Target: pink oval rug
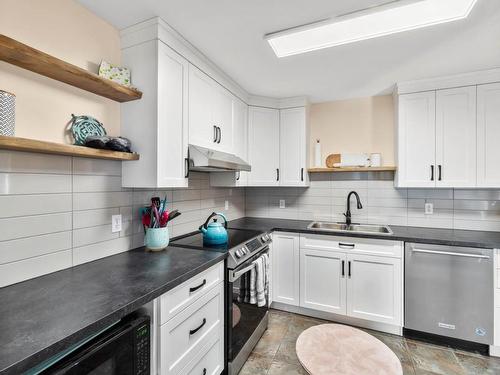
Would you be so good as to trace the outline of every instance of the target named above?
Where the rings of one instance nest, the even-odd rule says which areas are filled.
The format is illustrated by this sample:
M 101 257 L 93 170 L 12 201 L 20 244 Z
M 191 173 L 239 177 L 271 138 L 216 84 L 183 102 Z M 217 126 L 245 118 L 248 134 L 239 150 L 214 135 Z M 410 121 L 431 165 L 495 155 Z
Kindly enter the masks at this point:
M 394 353 L 382 342 L 364 331 L 346 325 L 332 324 L 325 324 L 314 326 L 304 331 L 299 337 L 296 344 L 296 351 L 300 362 L 306 371 L 312 375 L 322 375 L 326 374 L 345 375 L 402 375 L 403 371 L 400 361 Z

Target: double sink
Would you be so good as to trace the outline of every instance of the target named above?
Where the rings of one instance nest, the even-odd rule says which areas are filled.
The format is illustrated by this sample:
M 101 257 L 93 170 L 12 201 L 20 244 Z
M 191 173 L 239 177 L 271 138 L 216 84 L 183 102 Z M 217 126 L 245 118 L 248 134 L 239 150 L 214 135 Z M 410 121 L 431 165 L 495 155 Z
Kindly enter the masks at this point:
M 375 234 L 388 235 L 392 235 L 393 233 L 389 226 L 382 225 L 360 224 L 351 224 L 339 223 L 323 222 L 315 221 L 308 225 L 307 229 L 312 230 L 323 232 L 333 232 L 356 233 Z

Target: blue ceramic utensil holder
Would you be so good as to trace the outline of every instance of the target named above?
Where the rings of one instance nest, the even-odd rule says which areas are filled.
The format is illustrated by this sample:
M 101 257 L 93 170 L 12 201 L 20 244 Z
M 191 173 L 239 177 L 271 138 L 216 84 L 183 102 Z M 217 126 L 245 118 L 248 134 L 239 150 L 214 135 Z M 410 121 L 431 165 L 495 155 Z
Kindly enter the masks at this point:
M 169 244 L 169 230 L 167 226 L 162 228 L 147 228 L 144 241 L 145 246 L 147 250 L 154 251 L 160 251 L 165 249 Z

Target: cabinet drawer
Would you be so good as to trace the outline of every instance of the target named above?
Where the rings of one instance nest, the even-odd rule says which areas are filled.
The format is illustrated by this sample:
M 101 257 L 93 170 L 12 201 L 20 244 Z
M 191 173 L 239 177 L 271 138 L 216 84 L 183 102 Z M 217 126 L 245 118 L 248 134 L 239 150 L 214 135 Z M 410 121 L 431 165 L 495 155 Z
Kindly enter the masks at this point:
M 360 254 L 384 256 L 400 258 L 402 257 L 402 251 L 403 247 L 402 242 L 380 239 L 372 239 L 348 237 L 308 234 L 300 235 L 300 248 L 305 249 L 310 249 L 327 251 L 344 252 L 355 254 Z
M 161 375 L 171 375 L 178 374 L 208 343 L 213 337 L 222 340 L 222 333 L 224 316 L 223 305 L 223 282 L 211 290 L 185 310 L 160 327 L 160 371 Z
M 208 291 L 212 287 L 223 280 L 224 276 L 224 270 L 223 263 L 219 263 L 198 275 L 178 286 L 160 297 L 160 307 L 161 313 L 160 324 L 164 324 L 170 319 Z
M 208 344 L 182 372 L 181 375 L 220 375 L 224 368 L 223 339 L 212 336 L 213 339 Z

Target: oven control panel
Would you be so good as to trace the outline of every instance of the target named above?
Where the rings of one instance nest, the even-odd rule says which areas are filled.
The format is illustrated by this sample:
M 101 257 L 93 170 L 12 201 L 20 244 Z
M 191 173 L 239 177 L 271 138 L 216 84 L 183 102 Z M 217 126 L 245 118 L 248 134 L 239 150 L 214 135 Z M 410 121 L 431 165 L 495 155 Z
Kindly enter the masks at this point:
M 231 268 L 241 263 L 245 260 L 253 255 L 269 243 L 271 242 L 271 237 L 268 233 L 264 233 L 256 237 L 255 237 L 249 241 L 230 250 L 230 256 L 228 260 L 228 266 Z

